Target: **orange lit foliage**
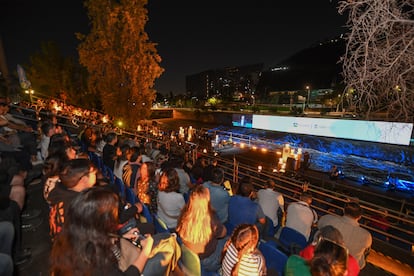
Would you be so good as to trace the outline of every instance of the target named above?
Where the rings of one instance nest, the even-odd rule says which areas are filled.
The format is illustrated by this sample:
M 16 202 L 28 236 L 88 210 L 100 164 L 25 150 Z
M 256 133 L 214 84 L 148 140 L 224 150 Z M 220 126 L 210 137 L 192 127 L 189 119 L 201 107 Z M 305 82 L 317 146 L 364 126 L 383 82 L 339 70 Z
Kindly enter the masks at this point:
M 82 40 L 79 49 L 80 63 L 88 68 L 89 76 L 88 84 L 89 90 L 100 93 L 105 112 L 126 122 L 129 127 L 135 127 L 137 122 L 142 119 L 148 119 L 151 111 L 151 107 L 157 93 L 153 88 L 155 79 L 161 75 L 164 69 L 159 66 L 161 59 L 156 50 L 156 44 L 150 41 L 148 36 L 144 29 L 145 25 L 148 20 L 148 12 L 146 8 L 147 0 L 87 0 L 85 4 L 91 21 L 91 32 L 86 36 L 78 34 L 78 38 Z

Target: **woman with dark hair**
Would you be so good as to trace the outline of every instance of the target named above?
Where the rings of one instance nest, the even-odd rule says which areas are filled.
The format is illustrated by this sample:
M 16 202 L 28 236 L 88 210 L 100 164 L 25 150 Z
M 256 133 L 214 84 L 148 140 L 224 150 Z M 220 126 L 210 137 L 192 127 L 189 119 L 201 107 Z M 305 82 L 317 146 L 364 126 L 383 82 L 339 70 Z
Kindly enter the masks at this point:
M 50 259 L 51 265 L 51 275 L 57 276 L 62 275 L 140 275 L 143 271 L 150 254 L 153 243 L 153 238 L 148 235 L 140 241 L 142 247 L 137 257 L 127 269 L 123 273 L 119 268 L 118 262 L 120 261 L 120 239 L 117 234 L 118 218 L 118 204 L 119 200 L 116 194 L 104 188 L 96 187 L 84 191 L 74 198 L 70 205 L 66 216 L 66 220 L 61 233 L 57 236 L 52 248 Z M 139 231 L 135 227 L 133 231 Z
M 226 240 L 224 238 L 226 235 L 227 231 L 225 227 L 220 221 L 210 203 L 210 193 L 208 188 L 206 188 L 202 185 L 198 185 L 190 190 L 189 199 L 187 203 L 184 207 L 178 220 L 177 227 L 177 231 L 182 241 L 190 250 L 199 255 L 203 269 L 207 271 L 217 271 L 220 267 L 220 256 Z
M 126 186 L 134 190 L 135 192 L 136 188 L 136 184 L 138 179 L 140 175 L 141 159 L 141 152 L 139 147 L 135 146 L 133 147 L 132 147 L 127 155 L 127 160 L 128 162 L 123 166 L 122 173 L 122 179 Z
M 155 179 L 155 174 L 156 168 L 154 162 L 144 162 L 140 168 L 140 176 L 137 183 L 137 195 L 140 201 L 148 206 L 151 213 L 157 213 L 157 202 L 158 188 L 158 184 Z
M 314 241 L 302 250 L 300 251 L 299 255 L 306 260 L 310 260 L 313 258 L 315 249 L 316 246 L 321 239 L 327 239 L 337 243 L 344 246 L 343 238 L 341 232 L 336 228 L 330 225 L 328 225 L 323 227 L 316 232 L 314 237 Z M 357 260 L 353 256 L 349 254 L 348 259 L 348 264 L 347 262 L 348 267 L 347 276 L 355 276 L 359 275 L 360 269 Z
M 222 255 L 222 276 L 245 276 L 266 275 L 266 268 L 265 259 L 257 247 L 259 240 L 259 232 L 257 227 L 253 224 L 239 224 L 234 230 L 230 238 L 225 244 Z
M 76 158 L 76 151 L 73 147 L 68 141 L 64 140 L 60 140 L 60 138 L 64 139 L 66 138 L 60 137 L 56 140 L 57 136 L 52 143 L 50 143 L 49 147 L 48 156 L 45 161 L 42 171 L 43 193 L 45 200 L 49 202 L 48 197 L 50 192 L 55 188 L 57 181 L 59 181 L 59 174 L 62 168 L 65 163 Z M 54 137 L 58 134 L 56 134 L 51 137 Z
M 158 188 L 157 205 L 158 205 L 157 214 L 161 220 L 165 222 L 169 229 L 175 229 L 177 225 L 177 220 L 185 204 L 184 197 L 179 191 L 179 187 L 180 189 L 178 174 L 174 168 L 168 168 L 161 174 L 160 180 L 158 184 Z
M 343 276 L 347 275 L 348 261 L 348 250 L 343 245 L 324 237 L 320 237 L 315 247 L 313 258 L 308 261 L 297 255 L 291 255 L 288 260 L 286 265 L 285 272 L 285 276 Z

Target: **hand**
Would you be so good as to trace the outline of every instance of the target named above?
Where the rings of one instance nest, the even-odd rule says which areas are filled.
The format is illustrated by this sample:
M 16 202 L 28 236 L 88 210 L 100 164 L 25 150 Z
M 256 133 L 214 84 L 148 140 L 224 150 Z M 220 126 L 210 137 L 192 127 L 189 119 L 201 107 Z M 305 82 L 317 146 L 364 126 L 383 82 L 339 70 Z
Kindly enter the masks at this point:
M 141 203 L 137 202 L 138 203 L 135 203 L 136 208 L 137 206 L 137 213 L 141 213 L 143 209 L 143 207 Z
M 138 235 L 139 231 L 135 226 L 134 228 L 132 228 L 124 234 L 123 233 L 122 237 L 129 240 L 136 241 L 138 239 Z

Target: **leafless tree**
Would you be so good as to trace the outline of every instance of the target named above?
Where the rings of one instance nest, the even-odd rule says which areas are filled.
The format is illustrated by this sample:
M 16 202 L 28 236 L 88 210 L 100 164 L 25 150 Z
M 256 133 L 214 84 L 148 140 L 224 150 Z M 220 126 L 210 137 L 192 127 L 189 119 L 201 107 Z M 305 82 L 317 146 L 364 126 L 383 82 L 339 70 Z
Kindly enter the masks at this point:
M 352 106 L 364 113 L 366 118 L 370 119 L 374 114 L 382 113 L 386 114 L 388 120 L 407 122 L 413 122 L 414 114 L 414 0 L 348 0 L 339 2 L 339 13 L 348 13 L 349 17 L 347 24 L 349 28 L 349 32 L 346 37 L 347 41 L 346 53 L 343 57 L 343 73 L 346 86 L 342 99 Z

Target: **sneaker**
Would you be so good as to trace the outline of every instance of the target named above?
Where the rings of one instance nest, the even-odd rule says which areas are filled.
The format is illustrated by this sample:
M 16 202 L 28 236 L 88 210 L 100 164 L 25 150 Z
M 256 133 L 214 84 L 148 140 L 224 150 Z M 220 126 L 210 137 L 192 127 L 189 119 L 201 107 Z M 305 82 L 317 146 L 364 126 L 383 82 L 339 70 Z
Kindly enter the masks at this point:
M 41 210 L 37 209 L 33 209 L 31 210 L 27 210 L 22 212 L 21 214 L 21 218 L 26 220 L 28 219 L 32 219 L 37 217 L 41 214 Z

